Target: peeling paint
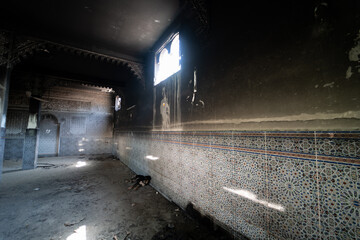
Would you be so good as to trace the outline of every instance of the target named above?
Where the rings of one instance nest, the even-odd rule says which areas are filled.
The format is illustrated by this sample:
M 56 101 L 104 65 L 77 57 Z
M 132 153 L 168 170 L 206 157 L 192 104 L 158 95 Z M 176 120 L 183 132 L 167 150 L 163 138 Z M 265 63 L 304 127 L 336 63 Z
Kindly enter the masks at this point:
M 359 33 L 358 33 L 356 38 L 355 39 L 355 44 L 353 48 L 349 51 L 349 60 L 355 62 L 359 62 L 360 64 L 360 57 L 359 59 L 360 51 L 360 31 L 359 29 Z
M 169 105 L 167 95 L 166 97 L 165 86 L 162 90 L 162 94 L 163 98 L 161 101 L 160 106 L 160 112 L 162 120 L 162 128 L 164 129 L 168 129 L 170 126 L 170 107 Z
M 266 118 L 236 119 L 223 119 L 213 120 L 195 121 L 191 122 L 183 123 L 183 125 L 202 124 L 233 124 L 250 123 L 273 122 L 282 122 L 305 121 L 322 120 L 345 119 L 356 119 L 360 120 L 360 111 L 349 111 L 341 113 L 319 113 L 311 114 L 303 113 L 298 115 L 294 115 L 279 117 Z
M 350 79 L 354 74 L 360 73 L 360 29 L 357 35 L 354 40 L 354 46 L 349 50 L 348 54 L 348 58 L 350 62 L 350 66 L 348 68 L 346 72 L 346 79 Z
M 29 117 L 28 122 L 27 129 L 36 129 L 37 127 L 37 114 L 30 114 Z
M 203 108 L 205 105 L 204 101 L 200 100 L 199 101 L 199 102 L 202 106 Z
M 346 72 L 346 79 L 352 78 L 350 77 L 353 75 L 352 68 L 353 67 L 349 66 Z
M 335 83 L 336 82 L 330 82 L 332 83 L 327 83 L 323 85 L 324 88 L 329 87 L 329 88 L 333 88 Z
M 319 5 L 314 8 L 314 16 L 315 18 L 319 17 L 319 9 L 323 7 L 328 7 L 328 4 L 325 2 L 321 2 Z

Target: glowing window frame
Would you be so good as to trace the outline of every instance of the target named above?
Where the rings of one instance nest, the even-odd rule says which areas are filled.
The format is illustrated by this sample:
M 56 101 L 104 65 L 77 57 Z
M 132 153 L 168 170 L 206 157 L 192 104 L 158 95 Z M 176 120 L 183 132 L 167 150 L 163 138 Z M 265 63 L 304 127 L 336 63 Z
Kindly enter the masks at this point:
M 154 78 L 154 86 L 165 80 L 174 74 L 181 70 L 181 63 L 180 44 L 180 40 L 179 33 L 176 33 L 169 38 L 156 53 L 155 55 Z
M 121 110 L 121 101 L 122 101 L 121 97 L 117 95 L 115 99 L 115 111 L 117 111 Z

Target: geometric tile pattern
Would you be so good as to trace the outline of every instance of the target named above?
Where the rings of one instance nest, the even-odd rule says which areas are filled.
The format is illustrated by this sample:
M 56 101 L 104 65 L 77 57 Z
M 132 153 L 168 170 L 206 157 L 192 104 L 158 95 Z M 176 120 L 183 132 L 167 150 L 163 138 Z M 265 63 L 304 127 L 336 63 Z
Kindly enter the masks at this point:
M 56 123 L 45 125 L 47 119 L 41 121 L 40 124 L 39 153 L 40 156 L 49 156 L 56 155 L 58 146 L 59 145 L 59 156 L 65 156 L 87 154 L 104 154 L 112 152 L 112 132 L 110 129 L 112 120 L 111 115 L 105 114 L 93 114 L 87 118 L 86 126 L 87 132 L 84 134 L 71 134 L 71 121 L 72 117 L 85 116 L 84 114 L 75 113 L 49 112 L 44 112 L 42 116 L 50 115 L 61 122 L 60 131 L 60 145 L 58 143 L 56 134 L 58 130 L 58 126 Z M 7 120 L 7 126 L 5 140 L 4 158 L 8 160 L 21 159 L 23 158 L 24 137 L 28 120 L 28 113 L 25 111 L 19 111 L 11 110 Z M 47 138 L 44 132 L 54 133 L 56 135 Z
M 5 140 L 4 157 L 5 160 L 13 160 L 22 159 L 23 153 L 24 139 L 27 125 L 28 121 L 28 117 L 29 113 L 23 110 L 14 110 L 10 109 L 7 111 L 6 122 L 6 133 L 4 137 Z
M 37 160 L 38 150 L 37 152 L 39 140 L 38 135 L 38 130 L 36 129 L 27 129 L 25 134 L 23 150 L 22 169 L 32 169 L 36 168 L 37 164 Z
M 24 137 L 11 138 L 7 137 L 6 136 L 5 142 L 4 155 L 4 159 L 7 160 L 21 160 L 23 155 L 23 151 L 22 151 L 24 144 Z
M 67 156 L 87 154 L 108 154 L 112 152 L 113 143 L 112 145 L 113 138 L 94 138 L 72 137 L 60 137 L 60 148 L 59 156 Z M 23 159 L 24 138 L 5 138 L 5 146 L 4 159 L 8 160 Z
M 247 132 L 243 131 L 207 132 L 180 132 L 115 132 L 113 143 L 113 154 L 117 156 L 136 173 L 152 175 L 152 185 L 184 209 L 191 202 L 199 211 L 211 217 L 233 233 L 235 237 L 241 234 L 251 239 L 360 239 L 360 132 Z
M 112 147 L 113 111 L 111 107 L 112 101 L 112 94 L 98 91 L 100 89 L 86 90 L 74 89 L 69 86 L 65 87 L 57 86 L 47 90 L 46 95 L 50 101 L 42 103 L 41 118 L 39 125 L 40 136 L 38 154 L 42 156 L 55 155 L 59 151 L 59 155 L 70 155 L 111 153 Z M 9 108 L 6 121 L 5 157 L 8 159 L 16 159 L 23 158 L 23 147 L 25 150 L 24 139 L 29 117 L 28 102 L 19 92 L 13 92 L 9 98 Z M 0 141 L 1 145 L 4 141 Z

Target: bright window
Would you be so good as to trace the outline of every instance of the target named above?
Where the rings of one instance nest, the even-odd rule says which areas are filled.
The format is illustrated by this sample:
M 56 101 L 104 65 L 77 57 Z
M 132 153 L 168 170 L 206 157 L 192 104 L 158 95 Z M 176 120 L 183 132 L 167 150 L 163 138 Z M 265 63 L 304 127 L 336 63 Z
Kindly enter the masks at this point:
M 121 108 L 121 97 L 117 96 L 116 95 L 115 102 L 115 111 L 119 111 Z
M 161 49 L 156 53 L 155 58 L 155 70 L 154 85 L 158 84 L 172 75 L 177 72 L 181 69 L 180 58 L 181 60 L 180 51 L 180 45 L 179 34 L 177 33 L 165 43 Z

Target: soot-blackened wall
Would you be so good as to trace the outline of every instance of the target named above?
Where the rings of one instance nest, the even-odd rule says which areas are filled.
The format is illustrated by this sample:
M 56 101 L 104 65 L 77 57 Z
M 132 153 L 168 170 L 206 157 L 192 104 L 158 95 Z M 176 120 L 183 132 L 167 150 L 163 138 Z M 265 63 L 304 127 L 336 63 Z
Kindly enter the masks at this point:
M 113 97 L 111 93 L 104 89 L 76 84 L 66 84 L 63 86 L 55 86 L 51 87 L 44 92 L 42 99 L 39 128 L 39 145 L 38 152 L 39 156 L 54 156 L 58 155 L 63 156 L 85 154 L 94 154 L 111 153 L 112 143 L 113 113 Z M 10 94 L 8 115 L 7 119 L 5 151 L 5 159 L 21 159 L 23 145 L 24 135 L 28 122 L 28 98 L 25 94 L 25 91 L 19 91 L 13 90 Z
M 359 61 L 360 25 L 360 5 L 358 1 L 269 1 L 243 2 L 234 7 L 213 0 L 205 10 L 198 4 L 193 13 L 184 16 L 183 24 L 173 31 L 179 30 L 182 52 L 182 69 L 176 78 L 172 77 L 155 87 L 155 94 L 161 92 L 164 86 L 166 93 L 176 93 L 178 86 L 168 81 L 180 81 L 181 122 L 171 122 L 166 130 L 161 124 L 161 116 L 154 111 L 155 132 L 115 131 L 114 140 L 114 153 L 136 173 L 152 175 L 152 185 L 182 207 L 192 204 L 195 208 L 224 226 L 236 236 L 244 235 L 251 239 L 358 239 L 360 188 L 359 182 L 360 172 L 360 100 L 358 96 L 360 89 Z M 194 92 L 194 71 L 196 67 L 197 86 Z M 154 110 L 162 107 L 155 102 Z M 169 103 L 171 117 L 174 110 Z
M 210 6 L 210 29 L 206 40 L 200 40 L 192 37 L 191 32 L 184 27 L 183 40 L 183 58 L 184 64 L 182 86 L 186 87 L 193 78 L 192 73 L 197 68 L 197 81 L 196 106 L 192 106 L 183 99 L 182 114 L 183 129 L 250 129 L 335 130 L 359 130 L 360 100 L 357 94 L 360 88 L 359 57 L 360 36 L 359 1 L 339 1 L 310 2 L 288 1 L 243 3 L 238 7 L 231 7 L 219 2 L 213 2 Z M 188 61 L 193 63 L 189 67 Z

